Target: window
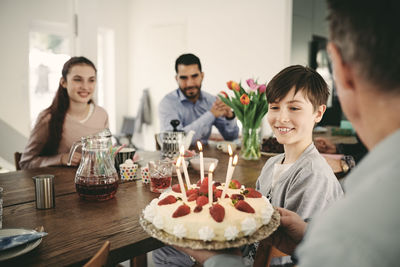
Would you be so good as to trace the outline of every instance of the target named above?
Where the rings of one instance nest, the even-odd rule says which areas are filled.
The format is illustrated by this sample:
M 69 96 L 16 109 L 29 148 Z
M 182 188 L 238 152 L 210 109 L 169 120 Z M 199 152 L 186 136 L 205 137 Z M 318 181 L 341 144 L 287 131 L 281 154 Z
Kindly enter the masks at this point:
M 58 88 L 61 72 L 63 65 L 70 57 L 70 47 L 68 35 L 67 25 L 58 23 L 38 22 L 34 22 L 31 28 L 29 36 L 29 95 L 30 111 L 31 127 L 33 127 L 39 113 L 50 105 Z

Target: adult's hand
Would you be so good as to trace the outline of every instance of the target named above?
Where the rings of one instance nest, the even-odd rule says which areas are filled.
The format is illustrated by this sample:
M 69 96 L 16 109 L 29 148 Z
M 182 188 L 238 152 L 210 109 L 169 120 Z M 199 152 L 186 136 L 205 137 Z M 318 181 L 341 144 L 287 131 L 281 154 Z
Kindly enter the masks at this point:
M 219 99 L 217 99 L 213 104 L 211 110 L 210 110 L 215 117 L 217 118 L 225 115 L 227 112 L 225 108 L 223 108 L 219 102 L 222 102 L 220 103 L 225 104 Z
M 216 102 L 215 100 L 215 105 L 216 105 L 218 109 L 223 110 L 224 112 L 223 116 L 225 116 L 227 118 L 231 118 L 233 117 L 233 113 L 231 108 L 222 101 L 221 99 L 217 98 Z
M 81 160 L 81 153 L 75 152 L 72 157 L 71 164 L 70 166 L 78 166 Z M 66 165 L 68 164 L 69 154 L 70 153 L 64 153 L 63 155 L 62 153 L 61 161 L 62 165 Z
M 195 250 L 188 248 L 174 246 L 174 248 L 183 252 L 191 256 L 198 262 L 203 265 L 206 260 L 218 254 L 225 254 L 240 255 L 241 257 L 241 251 L 237 248 L 222 250 L 212 251 L 214 250 Z
M 328 153 L 333 154 L 337 153 L 335 144 L 334 144 L 329 140 L 325 138 L 321 137 L 316 137 L 315 140 L 315 145 L 318 151 L 322 153 Z
M 298 244 L 302 241 L 307 225 L 300 216 L 293 212 L 283 208 L 277 208 L 281 216 L 280 223 L 278 230 L 274 232 L 271 236 L 266 239 L 266 242 L 274 246 L 279 250 L 289 255 L 293 254 Z

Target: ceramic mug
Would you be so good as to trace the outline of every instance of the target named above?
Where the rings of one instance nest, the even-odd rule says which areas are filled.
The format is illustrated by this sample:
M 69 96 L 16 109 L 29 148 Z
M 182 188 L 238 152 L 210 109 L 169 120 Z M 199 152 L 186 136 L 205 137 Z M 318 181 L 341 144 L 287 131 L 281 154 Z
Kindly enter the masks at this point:
M 229 152 L 228 149 L 228 145 L 230 145 L 232 149 L 232 153 L 233 152 L 236 150 L 237 146 L 235 143 L 227 141 L 223 141 L 218 143 L 217 144 L 217 149 L 223 151 L 224 153 L 228 153 Z
M 117 171 L 117 173 L 120 172 L 120 165 L 124 163 L 127 159 L 133 159 L 134 156 L 136 151 L 134 148 L 130 148 L 124 147 L 115 155 L 115 167 Z

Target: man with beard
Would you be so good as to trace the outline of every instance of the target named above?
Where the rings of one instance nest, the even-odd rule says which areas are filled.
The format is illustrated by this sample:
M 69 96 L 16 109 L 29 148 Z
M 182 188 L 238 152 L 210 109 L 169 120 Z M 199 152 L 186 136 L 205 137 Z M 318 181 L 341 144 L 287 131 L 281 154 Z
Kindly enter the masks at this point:
M 169 122 L 176 119 L 180 121 L 180 125 L 177 128 L 186 132 L 194 129 L 195 133 L 191 144 L 195 144 L 198 139 L 204 144 L 207 144 L 211 131 L 212 126 L 215 125 L 225 140 L 235 140 L 238 136 L 238 128 L 233 111 L 218 98 L 201 90 L 201 86 L 204 76 L 199 58 L 192 54 L 183 54 L 177 58 L 175 63 L 176 77 L 179 88 L 166 95 L 160 103 L 159 108 L 160 127 L 162 131 L 170 131 L 174 129 Z

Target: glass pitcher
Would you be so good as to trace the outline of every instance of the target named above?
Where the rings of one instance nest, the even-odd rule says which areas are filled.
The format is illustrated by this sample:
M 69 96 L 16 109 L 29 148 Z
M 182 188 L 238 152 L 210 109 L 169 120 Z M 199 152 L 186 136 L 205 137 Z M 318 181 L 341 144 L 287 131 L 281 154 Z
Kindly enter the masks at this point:
M 71 148 L 69 158 L 68 165 L 71 164 L 72 157 L 76 149 L 80 146 L 82 146 L 82 155 L 80 164 L 75 177 L 75 182 L 76 190 L 80 197 L 89 200 L 94 200 L 101 201 L 113 198 L 118 188 L 118 175 L 114 166 L 114 161 L 111 152 L 112 143 L 111 140 L 111 133 L 107 128 L 101 132 L 95 135 L 87 136 L 81 138 L 81 141 L 75 142 Z

